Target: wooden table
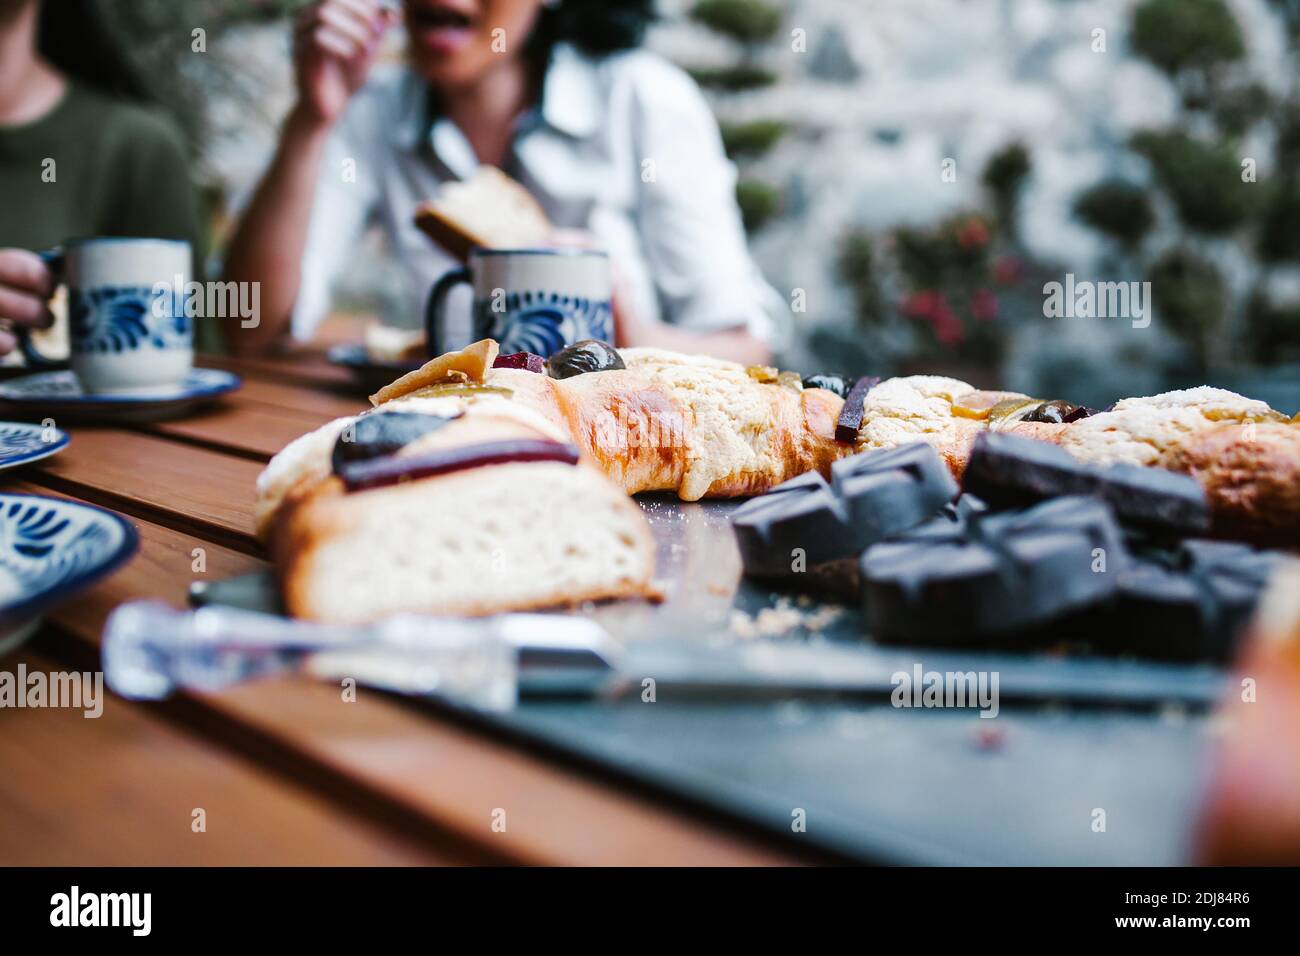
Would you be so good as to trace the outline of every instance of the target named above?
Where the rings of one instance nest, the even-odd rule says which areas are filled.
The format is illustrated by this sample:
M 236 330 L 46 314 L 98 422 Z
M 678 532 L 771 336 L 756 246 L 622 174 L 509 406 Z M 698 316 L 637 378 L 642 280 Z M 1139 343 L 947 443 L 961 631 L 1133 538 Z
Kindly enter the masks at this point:
M 285 679 L 248 685 L 217 695 L 185 695 L 164 704 L 139 704 L 109 696 L 100 719 L 85 719 L 79 710 L 0 710 L 0 864 L 471 864 L 498 863 L 690 865 L 750 865 L 801 862 L 796 850 L 769 842 L 758 833 L 702 817 L 551 761 L 528 748 L 363 687 L 351 703 L 332 685 Z M 100 633 L 107 613 L 124 600 L 154 597 L 182 607 L 190 584 L 263 568 L 266 556 L 252 534 L 253 486 L 264 462 L 290 440 L 332 418 L 360 410 L 365 400 L 347 391 L 349 376 L 314 353 L 287 359 L 234 360 L 210 357 L 199 364 L 230 369 L 245 377 L 241 391 L 183 420 L 120 428 L 67 425 L 72 444 L 54 458 L 0 475 L 3 489 L 68 497 L 109 508 L 131 519 L 141 535 L 140 553 L 108 580 L 54 612 L 32 643 L 0 660 L 0 669 L 98 670 Z M 507 810 L 505 833 L 492 827 L 496 809 Z M 194 810 L 204 810 L 206 831 L 193 832 Z

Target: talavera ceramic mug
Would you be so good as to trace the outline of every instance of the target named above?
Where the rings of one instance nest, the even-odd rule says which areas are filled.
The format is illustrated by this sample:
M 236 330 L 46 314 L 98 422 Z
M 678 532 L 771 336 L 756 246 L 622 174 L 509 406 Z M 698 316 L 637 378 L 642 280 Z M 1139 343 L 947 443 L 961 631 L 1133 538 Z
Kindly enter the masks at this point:
M 193 319 L 186 315 L 185 298 L 192 267 L 190 245 L 182 240 L 100 237 L 71 240 L 41 256 L 68 291 L 70 365 L 85 392 L 95 394 L 162 394 L 183 383 L 193 364 Z M 29 368 L 63 366 L 42 356 L 22 329 L 18 338 Z
M 446 332 L 446 296 L 459 282 L 471 284 L 474 292 L 470 342 L 489 336 L 499 341 L 501 354 L 529 352 L 546 357 L 582 339 L 612 340 L 611 283 L 609 261 L 604 251 L 564 248 L 501 249 L 482 248 L 471 251 L 468 266 L 445 274 L 432 288 L 426 306 L 426 330 L 430 357 L 469 343 L 449 343 Z

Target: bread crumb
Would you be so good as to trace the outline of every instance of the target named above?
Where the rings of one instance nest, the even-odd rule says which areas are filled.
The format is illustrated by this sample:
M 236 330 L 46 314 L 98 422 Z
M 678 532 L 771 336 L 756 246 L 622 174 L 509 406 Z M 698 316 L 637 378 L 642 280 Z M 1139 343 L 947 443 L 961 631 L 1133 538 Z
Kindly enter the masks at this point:
M 729 621 L 729 629 L 735 636 L 747 639 L 791 636 L 796 631 L 802 631 L 806 634 L 816 634 L 823 630 L 843 615 L 845 609 L 838 605 L 814 605 L 806 596 L 801 596 L 797 603 L 787 597 L 780 597 L 774 606 L 761 609 L 753 616 L 737 608 L 732 611 Z

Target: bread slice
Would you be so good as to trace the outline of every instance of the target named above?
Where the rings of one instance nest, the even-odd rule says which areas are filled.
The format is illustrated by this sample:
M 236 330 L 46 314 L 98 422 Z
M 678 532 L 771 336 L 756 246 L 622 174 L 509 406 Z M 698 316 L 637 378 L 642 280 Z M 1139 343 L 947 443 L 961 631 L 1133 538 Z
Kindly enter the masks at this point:
M 655 543 L 641 509 L 594 467 L 553 462 L 520 462 L 479 468 L 348 494 L 336 477 L 325 480 L 300 497 L 290 496 L 281 510 L 274 544 L 286 609 L 292 616 L 336 623 L 366 623 L 401 612 L 476 615 L 576 604 L 587 600 L 653 596 Z
M 435 199 L 420 204 L 415 213 L 415 224 L 438 244 L 462 261 L 467 260 L 471 250 L 477 247 L 500 248 L 526 248 L 541 245 L 552 232 L 552 227 L 543 209 L 525 188 L 495 167 L 481 165 L 470 179 L 443 185 Z

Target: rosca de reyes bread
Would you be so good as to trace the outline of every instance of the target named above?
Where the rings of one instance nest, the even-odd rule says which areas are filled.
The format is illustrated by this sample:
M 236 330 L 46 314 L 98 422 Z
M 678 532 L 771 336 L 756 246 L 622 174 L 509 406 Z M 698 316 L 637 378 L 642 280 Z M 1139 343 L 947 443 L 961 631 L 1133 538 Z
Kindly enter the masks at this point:
M 806 386 L 797 376 L 706 357 L 642 348 L 615 350 L 599 342 L 543 365 L 536 356 L 498 357 L 496 342 L 486 340 L 435 359 L 372 396 L 373 409 L 359 416 L 339 419 L 291 443 L 272 460 L 258 482 L 257 533 L 272 542 L 287 607 L 293 614 L 331 620 L 366 620 L 399 610 L 485 613 L 602 598 L 653 594 L 653 540 L 640 509 L 626 496 L 645 491 L 670 491 L 685 500 L 752 495 L 856 452 L 927 441 L 960 479 L 975 438 L 987 431 L 1002 431 L 1055 443 L 1083 461 L 1163 467 L 1195 476 L 1207 493 L 1217 530 L 1254 541 L 1300 541 L 1300 427 L 1265 405 L 1224 390 L 1203 388 L 1126 400 L 1101 413 L 1012 393 L 982 391 L 951 377 L 915 376 L 860 383 L 855 390 Z M 509 451 L 528 441 L 569 449 L 571 459 L 523 460 Z M 409 442 L 379 419 L 396 413 L 414 423 Z M 441 422 L 425 433 L 421 415 Z

